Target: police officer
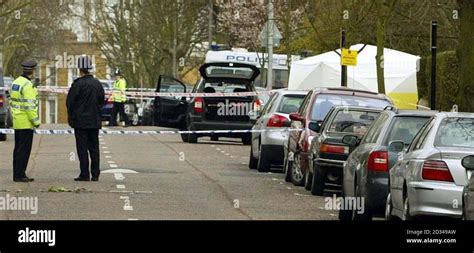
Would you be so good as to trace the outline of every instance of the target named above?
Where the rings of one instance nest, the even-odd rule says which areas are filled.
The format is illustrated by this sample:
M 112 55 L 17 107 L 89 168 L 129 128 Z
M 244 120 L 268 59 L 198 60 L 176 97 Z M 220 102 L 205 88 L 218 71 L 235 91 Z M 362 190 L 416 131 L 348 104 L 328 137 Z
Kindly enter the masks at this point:
M 126 93 L 125 95 L 127 85 L 126 81 L 118 68 L 114 73 L 115 81 L 113 85 L 113 90 L 111 100 L 113 104 L 112 114 L 110 118 L 109 126 L 117 126 L 117 113 L 120 113 L 120 119 L 125 122 L 125 127 L 129 127 L 129 120 L 127 115 L 125 112 L 124 105 L 126 101 Z
M 66 104 L 68 112 L 68 121 L 70 126 L 75 129 L 76 146 L 77 152 L 80 162 L 80 176 L 74 179 L 76 181 L 98 181 L 100 174 L 100 161 L 99 142 L 98 138 L 99 134 L 99 130 L 102 126 L 101 117 L 101 110 L 104 103 L 105 92 L 99 81 L 91 75 L 92 62 L 89 56 L 80 56 L 78 63 L 78 67 L 80 71 L 80 77 L 74 81 L 68 93 Z M 90 157 L 90 172 L 89 169 L 89 155 Z
M 15 145 L 13 155 L 13 181 L 18 182 L 31 182 L 35 179 L 26 177 L 26 171 L 32 147 L 34 130 L 40 126 L 40 122 L 38 114 L 38 107 L 37 92 L 36 88 L 31 81 L 34 75 L 34 73 L 37 63 L 34 61 L 29 60 L 22 63 L 23 70 L 23 74 L 12 83 L 10 94 L 10 103 L 13 122 L 13 126 L 15 133 Z

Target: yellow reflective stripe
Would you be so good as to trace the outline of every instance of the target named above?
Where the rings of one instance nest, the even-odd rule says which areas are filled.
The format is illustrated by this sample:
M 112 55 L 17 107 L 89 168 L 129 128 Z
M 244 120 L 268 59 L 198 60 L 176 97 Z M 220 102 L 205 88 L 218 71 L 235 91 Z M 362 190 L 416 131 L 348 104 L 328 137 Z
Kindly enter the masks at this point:
M 14 98 L 13 98 L 10 98 L 10 101 L 14 102 L 25 103 L 31 103 L 36 104 L 37 100 L 31 99 Z
M 35 110 L 38 108 L 35 106 L 26 106 L 14 104 L 11 104 L 11 107 L 18 110 Z

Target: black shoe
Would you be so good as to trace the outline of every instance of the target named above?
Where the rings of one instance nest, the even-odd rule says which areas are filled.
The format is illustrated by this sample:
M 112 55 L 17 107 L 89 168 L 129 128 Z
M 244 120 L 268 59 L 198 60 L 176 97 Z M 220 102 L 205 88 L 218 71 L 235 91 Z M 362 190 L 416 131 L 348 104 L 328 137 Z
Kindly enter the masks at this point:
M 86 177 L 78 177 L 73 180 L 75 181 L 90 181 L 90 178 Z
M 98 180 L 99 182 L 99 178 L 97 177 L 92 177 L 91 181 L 97 182 Z
M 29 182 L 33 182 L 35 180 L 32 178 L 25 177 L 21 178 L 14 178 L 13 181 L 16 182 L 21 182 L 25 183 Z

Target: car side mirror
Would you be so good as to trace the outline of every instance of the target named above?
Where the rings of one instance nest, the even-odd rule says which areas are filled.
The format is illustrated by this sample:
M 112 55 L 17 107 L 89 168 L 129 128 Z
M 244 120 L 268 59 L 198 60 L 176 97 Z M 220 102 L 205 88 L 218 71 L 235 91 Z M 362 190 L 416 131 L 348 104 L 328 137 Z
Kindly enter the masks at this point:
M 321 129 L 321 123 L 320 121 L 316 122 L 313 121 L 309 123 L 308 128 L 313 131 L 317 133 L 320 133 Z
M 390 152 L 399 153 L 404 151 L 405 147 L 405 143 L 402 141 L 393 141 L 391 142 L 390 143 L 388 149 Z
M 302 116 L 298 113 L 291 113 L 289 116 L 292 121 L 296 121 L 303 122 L 305 121 L 304 117 Z
M 359 137 L 354 135 L 345 135 L 342 140 L 343 143 L 351 147 L 354 147 L 359 145 L 360 141 L 359 142 Z
M 467 156 L 462 159 L 462 166 L 468 170 L 474 170 L 474 157 L 472 154 L 471 156 Z

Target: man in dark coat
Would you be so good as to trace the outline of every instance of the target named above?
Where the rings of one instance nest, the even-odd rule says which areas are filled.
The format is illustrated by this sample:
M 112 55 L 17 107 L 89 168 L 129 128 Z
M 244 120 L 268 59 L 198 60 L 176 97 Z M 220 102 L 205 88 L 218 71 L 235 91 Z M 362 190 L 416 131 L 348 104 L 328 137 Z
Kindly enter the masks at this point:
M 70 126 L 75 129 L 76 146 L 78 155 L 80 162 L 80 176 L 74 179 L 76 181 L 98 181 L 100 174 L 100 155 L 98 135 L 102 126 L 101 111 L 104 101 L 105 95 L 104 90 L 99 81 L 88 72 L 92 69 L 92 62 L 88 56 L 81 56 L 77 65 L 80 71 L 80 77 L 73 82 L 68 94 L 66 104 L 68 111 L 68 121 Z M 90 173 L 89 171 L 89 154 L 91 159 Z

